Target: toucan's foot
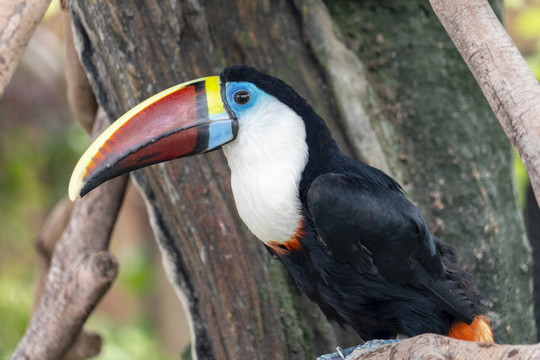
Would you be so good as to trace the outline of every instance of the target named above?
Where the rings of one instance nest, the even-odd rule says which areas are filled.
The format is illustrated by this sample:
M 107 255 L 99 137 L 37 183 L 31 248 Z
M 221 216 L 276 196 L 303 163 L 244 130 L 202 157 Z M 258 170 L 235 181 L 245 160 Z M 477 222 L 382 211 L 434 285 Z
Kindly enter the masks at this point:
M 347 360 L 351 359 L 355 359 L 359 356 L 373 351 L 378 349 L 383 346 L 393 344 L 399 341 L 399 339 L 390 339 L 386 340 L 372 340 L 365 343 L 354 348 L 350 355 L 346 357 Z
M 318 357 L 317 360 L 350 360 L 357 359 L 361 355 L 363 355 L 378 349 L 383 346 L 392 344 L 401 341 L 396 339 L 389 340 L 372 340 L 360 345 L 346 349 L 342 349 L 338 347 L 336 352 Z
M 337 351 L 333 353 L 319 356 L 316 360 L 339 360 L 346 359 L 356 348 L 361 346 L 360 344 L 359 346 L 347 348 L 348 349 L 342 349 L 339 347 L 336 348 Z

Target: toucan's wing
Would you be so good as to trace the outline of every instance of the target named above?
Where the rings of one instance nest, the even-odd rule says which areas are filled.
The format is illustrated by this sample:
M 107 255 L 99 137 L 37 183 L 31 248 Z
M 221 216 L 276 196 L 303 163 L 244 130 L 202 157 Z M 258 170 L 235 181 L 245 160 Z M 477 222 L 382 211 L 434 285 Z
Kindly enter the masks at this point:
M 306 195 L 307 212 L 317 231 L 319 240 L 330 254 L 338 261 L 349 263 L 361 274 L 379 274 L 390 283 L 401 286 L 413 287 L 431 297 L 448 311 L 464 321 L 469 322 L 473 320 L 476 309 L 469 296 L 465 294 L 459 280 L 450 278 L 445 268 L 445 262 L 452 267 L 458 267 L 448 259 L 444 260 L 439 243 L 430 230 L 416 207 L 408 201 L 399 189 L 389 187 L 382 183 L 365 178 L 333 173 L 318 176 L 311 185 Z
M 389 189 L 374 182 L 341 174 L 330 173 L 319 176 L 312 184 L 307 194 L 307 207 L 320 239 L 336 260 L 350 263 L 360 272 L 374 272 L 370 266 L 375 266 L 379 273 L 388 281 L 399 285 L 429 283 L 444 276 L 444 267 L 441 256 L 434 237 L 429 231 L 419 211 L 400 192 Z

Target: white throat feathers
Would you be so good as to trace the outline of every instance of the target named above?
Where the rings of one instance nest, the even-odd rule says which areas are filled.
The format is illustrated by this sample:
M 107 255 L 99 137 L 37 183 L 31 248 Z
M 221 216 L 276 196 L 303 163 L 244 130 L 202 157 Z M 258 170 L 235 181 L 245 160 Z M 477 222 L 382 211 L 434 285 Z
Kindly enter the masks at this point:
M 259 101 L 239 117 L 239 130 L 236 140 L 223 146 L 231 172 L 231 184 L 234 197 L 239 214 L 250 230 L 262 241 L 266 243 L 276 242 L 282 244 L 293 238 L 302 222 L 302 206 L 299 196 L 299 185 L 303 171 L 308 161 L 308 151 L 305 126 L 304 122 L 294 111 L 271 95 L 265 94 L 265 101 Z

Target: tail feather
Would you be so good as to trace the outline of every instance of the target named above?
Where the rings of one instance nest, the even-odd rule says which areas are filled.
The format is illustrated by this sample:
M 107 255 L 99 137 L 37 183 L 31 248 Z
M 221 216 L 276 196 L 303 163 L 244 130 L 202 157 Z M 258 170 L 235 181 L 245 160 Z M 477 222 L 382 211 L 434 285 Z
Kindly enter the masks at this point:
M 487 343 L 494 343 L 494 336 L 491 328 L 489 320 L 483 315 L 476 315 L 472 323 L 469 325 L 463 322 L 457 322 L 452 325 L 449 331 L 448 336 L 457 339 L 478 342 Z
M 478 311 L 475 305 L 465 293 L 461 287 L 459 282 L 447 280 L 440 280 L 432 282 L 429 286 L 424 285 L 430 294 L 432 299 L 436 301 L 439 305 L 458 320 L 465 323 L 470 324 Z

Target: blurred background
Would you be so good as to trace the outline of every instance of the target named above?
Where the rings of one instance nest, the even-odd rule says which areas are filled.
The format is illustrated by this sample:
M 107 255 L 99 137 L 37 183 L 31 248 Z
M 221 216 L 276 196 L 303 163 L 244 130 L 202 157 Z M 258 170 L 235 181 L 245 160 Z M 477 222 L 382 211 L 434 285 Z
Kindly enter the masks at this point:
M 0 359 L 8 358 L 24 332 L 31 313 L 34 293 L 36 253 L 34 242 L 48 214 L 58 201 L 67 196 L 67 186 L 73 166 L 89 144 L 89 138 L 71 115 L 66 101 L 64 71 L 63 21 L 59 1 L 54 1 L 32 39 L 18 69 L 0 102 L 0 354 Z M 120 262 L 120 270 L 118 279 L 87 323 L 87 328 L 103 334 L 104 342 L 102 353 L 95 359 L 177 359 L 189 344 L 189 333 L 182 307 L 163 273 L 160 256 L 153 240 L 144 205 L 136 190 L 130 186 L 112 239 L 111 250 Z M 540 77 L 540 0 L 505 0 L 505 20 L 507 29 L 536 75 Z M 521 201 L 529 182 L 524 170 L 517 158 L 515 172 Z
M 0 359 L 7 359 L 25 331 L 31 312 L 34 297 L 36 252 L 34 242 L 52 208 L 67 195 L 67 186 L 74 164 L 90 143 L 89 137 L 71 115 L 67 104 L 64 71 L 63 16 L 59 0 L 54 0 L 30 42 L 18 69 L 0 102 L 0 295 Z M 111 249 L 121 265 L 118 278 L 87 323 L 87 329 L 99 332 L 104 340 L 102 352 L 96 359 L 177 359 L 189 343 L 189 334 L 183 308 L 164 275 L 159 254 L 147 219 L 145 207 L 136 190 L 130 186 L 111 242 Z

